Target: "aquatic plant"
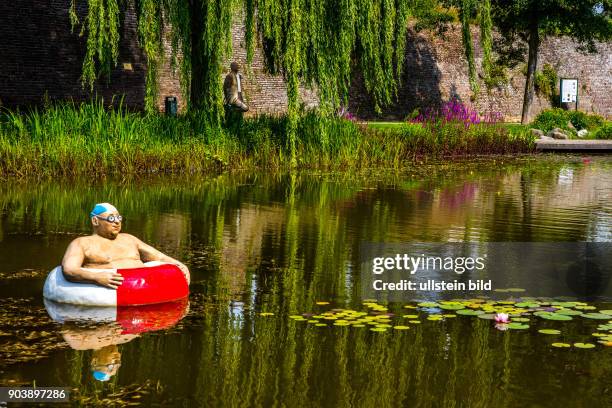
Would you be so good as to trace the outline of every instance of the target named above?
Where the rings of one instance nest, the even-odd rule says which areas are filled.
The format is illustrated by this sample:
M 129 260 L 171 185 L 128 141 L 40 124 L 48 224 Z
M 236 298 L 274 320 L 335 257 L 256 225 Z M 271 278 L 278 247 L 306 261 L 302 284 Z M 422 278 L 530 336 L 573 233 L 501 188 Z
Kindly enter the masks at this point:
M 398 330 L 408 330 L 412 325 L 421 323 L 423 320 L 440 323 L 459 316 L 474 317 L 495 322 L 494 328 L 501 331 L 526 330 L 530 328 L 530 316 L 536 316 L 546 320 L 557 320 L 568 321 L 572 320 L 568 313 L 587 319 L 599 319 L 612 321 L 612 310 L 601 310 L 597 312 L 583 312 L 583 310 L 594 310 L 598 308 L 584 302 L 574 301 L 558 301 L 547 299 L 526 298 L 522 301 L 510 300 L 487 300 L 481 298 L 473 299 L 431 302 L 420 302 L 403 305 L 403 308 L 418 310 L 417 314 L 398 316 L 388 306 L 372 299 L 363 300 L 364 311 L 340 308 L 310 313 L 296 314 L 289 316 L 293 321 L 299 322 L 304 321 L 317 327 L 340 326 L 350 328 L 362 328 L 369 327 L 372 332 L 384 332 L 391 328 Z M 598 343 L 604 346 L 612 346 L 612 323 L 597 327 L 603 332 L 591 334 L 596 337 Z M 560 336 L 562 332 L 556 329 L 539 329 L 538 333 L 551 336 Z M 596 344 L 591 343 L 575 342 L 573 348 L 594 349 Z M 551 347 L 572 347 L 570 343 L 552 342 Z M 330 303 L 318 301 L 315 307 L 326 306 Z M 410 326 L 403 325 L 399 320 L 409 319 Z M 442 314 L 441 310 L 451 310 L 457 312 Z
M 500 323 L 507 323 L 510 321 L 509 316 L 507 313 L 499 313 L 495 315 L 495 322 Z
M 468 129 L 443 122 L 427 128 L 416 125 L 405 126 L 400 132 L 388 133 L 370 129 L 350 120 L 325 116 L 312 112 L 301 115 L 296 125 L 297 136 L 293 147 L 298 154 L 294 163 L 288 143 L 288 116 L 260 116 L 247 119 L 239 126 L 226 129 L 209 122 L 207 113 L 194 110 L 178 117 L 133 113 L 121 108 L 107 111 L 102 101 L 86 104 L 63 103 L 26 112 L 4 111 L 0 114 L 0 175 L 25 176 L 89 175 L 177 173 L 214 173 L 227 168 L 283 168 L 297 165 L 301 168 L 328 168 L 339 169 L 376 167 L 401 168 L 419 157 L 524 152 L 532 149 L 530 135 L 509 133 L 504 127 L 474 126 Z
M 410 120 L 411 123 L 418 123 L 426 125 L 433 124 L 438 122 L 451 123 L 463 123 L 466 127 L 483 123 L 492 124 L 498 123 L 503 121 L 503 115 L 499 112 L 488 112 L 481 116 L 477 110 L 468 104 L 466 104 L 456 98 L 452 98 L 441 106 L 441 108 L 428 108 L 422 113 L 420 113 Z

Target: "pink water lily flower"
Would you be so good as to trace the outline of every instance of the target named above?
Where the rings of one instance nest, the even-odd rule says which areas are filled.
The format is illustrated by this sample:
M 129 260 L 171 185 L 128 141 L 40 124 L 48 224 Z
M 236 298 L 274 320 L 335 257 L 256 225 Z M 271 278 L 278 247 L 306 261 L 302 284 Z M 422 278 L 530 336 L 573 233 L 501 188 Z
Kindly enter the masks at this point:
M 494 319 L 496 323 L 508 323 L 509 321 L 509 315 L 505 313 L 500 313 L 496 314 Z

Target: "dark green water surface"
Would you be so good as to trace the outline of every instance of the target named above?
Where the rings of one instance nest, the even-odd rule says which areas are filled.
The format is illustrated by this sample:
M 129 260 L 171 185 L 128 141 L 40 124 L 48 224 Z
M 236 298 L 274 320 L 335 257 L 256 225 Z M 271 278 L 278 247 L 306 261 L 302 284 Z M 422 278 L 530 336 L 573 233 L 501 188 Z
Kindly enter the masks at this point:
M 528 330 L 497 331 L 491 321 L 463 316 L 430 322 L 423 311 L 403 308 L 402 304 L 387 305 L 396 314 L 419 312 L 421 322 L 404 331 L 371 332 L 369 328 L 321 327 L 288 318 L 305 312 L 322 313 L 338 307 L 367 312 L 359 288 L 359 247 L 363 241 L 395 243 L 465 241 L 518 242 L 541 241 L 612 241 L 612 161 L 609 157 L 545 156 L 509 160 L 489 159 L 466 163 L 427 165 L 396 173 L 380 171 L 367 174 L 229 174 L 203 179 L 166 177 L 146 180 L 27 182 L 3 181 L 0 187 L 0 386 L 60 386 L 72 388 L 72 405 L 246 406 L 479 407 L 612 407 L 612 348 L 598 344 L 590 334 L 607 321 L 534 322 Z M 176 325 L 163 325 L 169 311 L 152 314 L 162 329 L 130 335 L 116 325 L 61 325 L 50 319 L 43 303 L 42 288 L 47 272 L 58 265 L 70 240 L 91 233 L 87 215 L 95 202 L 113 202 L 125 218 L 123 229 L 187 264 L 192 272 L 191 294 L 185 316 Z M 92 377 L 92 364 L 115 364 L 110 381 L 100 383 Z M 594 349 L 551 348 L 552 341 L 595 343 Z M 557 337 L 538 334 L 540 328 L 558 328 L 564 333 Z M 611 303 L 597 303 L 597 309 L 612 309 Z

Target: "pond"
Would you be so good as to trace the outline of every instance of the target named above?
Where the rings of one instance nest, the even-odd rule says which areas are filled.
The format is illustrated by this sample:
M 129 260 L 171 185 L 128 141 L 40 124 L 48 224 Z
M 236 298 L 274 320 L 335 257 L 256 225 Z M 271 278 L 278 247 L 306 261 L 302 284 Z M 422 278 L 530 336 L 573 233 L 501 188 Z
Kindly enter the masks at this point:
M 599 343 L 591 334 L 606 329 L 607 320 L 576 319 L 560 322 L 533 319 L 528 330 L 496 330 L 492 321 L 468 316 L 430 319 L 428 310 L 415 304 L 364 304 L 359 285 L 360 245 L 365 241 L 390 243 L 471 241 L 484 242 L 612 241 L 612 161 L 607 156 L 543 156 L 512 159 L 487 159 L 454 163 L 425 164 L 399 172 L 266 174 L 234 173 L 199 179 L 168 176 L 143 180 L 3 182 L 0 188 L 0 385 L 68 386 L 73 405 L 248 406 L 511 406 L 607 406 L 612 400 L 612 348 Z M 42 287 L 47 273 L 59 263 L 70 240 L 91 233 L 87 216 L 94 202 L 113 202 L 125 218 L 123 229 L 189 265 L 192 276 L 190 301 L 152 309 L 124 311 L 122 319 L 102 324 L 61 324 L 52 320 L 43 302 Z M 373 308 L 393 312 L 389 326 L 399 325 L 404 313 L 417 323 L 405 323 L 407 330 L 372 331 L 368 325 L 333 325 L 331 315 L 353 319 L 347 310 L 370 313 Z M 596 344 L 595 348 L 551 347 L 552 342 Z M 97 381 L 91 370 L 100 365 L 108 367 L 106 381 Z M 561 330 L 559 336 L 538 333 L 540 329 Z M 612 304 L 599 302 L 594 309 L 611 310 Z M 321 322 L 308 324 L 314 314 Z

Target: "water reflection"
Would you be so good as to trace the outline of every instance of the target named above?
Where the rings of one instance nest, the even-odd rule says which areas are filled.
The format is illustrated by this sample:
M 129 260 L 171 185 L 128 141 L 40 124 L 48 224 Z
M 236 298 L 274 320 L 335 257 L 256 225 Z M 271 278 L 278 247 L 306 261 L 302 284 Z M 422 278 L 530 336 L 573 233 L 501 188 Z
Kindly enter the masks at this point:
M 449 242 L 612 241 L 612 162 L 604 156 L 585 162 L 579 157 L 540 157 L 514 161 L 424 165 L 401 174 L 227 174 L 213 178 L 59 183 L 0 184 L 0 298 L 34 299 L 28 310 L 35 310 L 47 270 L 57 264 L 70 240 L 90 232 L 85 215 L 94 202 L 113 201 L 126 214 L 126 230 L 188 265 L 192 272 L 190 312 L 173 329 L 140 335 L 137 318 L 114 316 L 112 326 L 122 330 L 93 338 L 133 336 L 132 341 L 102 344 L 95 363 L 115 369 L 116 352 L 121 353 L 121 366 L 105 384 L 92 381 L 91 351 L 57 350 L 40 361 L 20 359 L 17 364 L 3 365 L 4 350 L 0 349 L 0 383 L 11 377 L 29 383 L 70 386 L 98 399 L 83 404 L 104 406 L 105 398 L 132 384 L 157 384 L 139 401 L 177 406 L 276 406 L 310 402 L 315 406 L 450 406 L 461 400 L 464 406 L 597 406 L 609 396 L 612 388 L 604 384 L 612 372 L 612 359 L 607 350 L 553 350 L 534 333 L 495 330 L 489 322 L 459 318 L 441 322 L 425 322 L 402 333 L 375 333 L 338 327 L 313 327 L 290 321 L 286 316 L 307 311 L 320 312 L 316 301 L 330 301 L 330 308 L 361 307 L 360 243 Z M 34 325 L 19 326 L 18 317 L 37 319 L 48 332 L 48 322 L 38 315 L 32 317 L 22 308 L 0 312 L 0 330 L 12 336 L 11 345 L 17 345 L 25 333 L 36 332 Z M 596 322 L 569 322 L 561 335 L 586 341 L 597 328 Z M 581 393 L 563 393 L 568 389 L 580 389 Z M 398 305 L 393 313 L 406 313 Z M 260 312 L 275 313 L 262 318 Z
M 189 303 L 186 298 L 180 301 L 140 306 L 121 307 L 101 307 L 83 306 L 59 303 L 44 299 L 44 304 L 48 314 L 55 321 L 62 324 L 60 332 L 64 340 L 72 349 L 81 351 L 92 350 L 91 361 L 90 365 L 93 378 L 98 381 L 108 381 L 116 374 L 121 364 L 121 355 L 118 345 L 130 342 L 142 334 L 147 332 L 168 329 L 175 325 L 188 313 Z

